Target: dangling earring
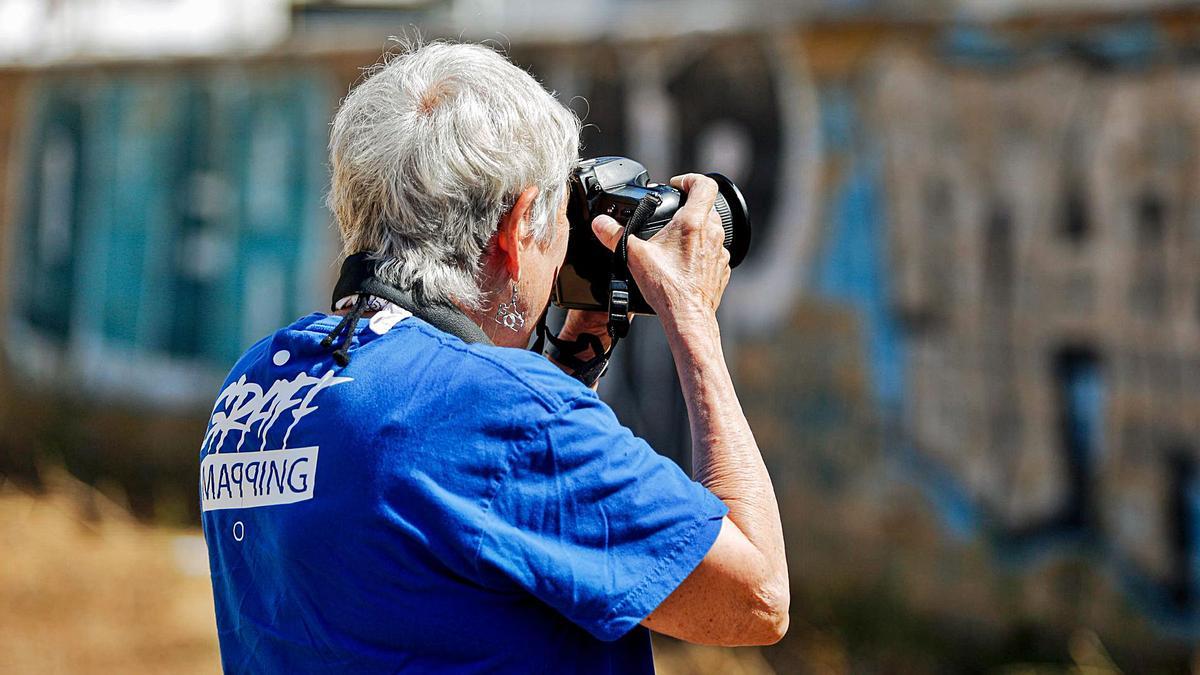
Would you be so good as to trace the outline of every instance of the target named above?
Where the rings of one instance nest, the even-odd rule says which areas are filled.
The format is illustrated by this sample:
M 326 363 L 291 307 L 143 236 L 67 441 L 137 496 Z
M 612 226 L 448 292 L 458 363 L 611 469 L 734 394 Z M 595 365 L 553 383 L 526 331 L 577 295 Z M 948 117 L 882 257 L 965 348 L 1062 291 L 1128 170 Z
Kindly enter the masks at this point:
M 495 318 L 496 322 L 515 332 L 519 332 L 525 326 L 525 318 L 521 312 L 518 302 L 519 299 L 518 288 L 515 280 L 512 284 L 512 296 L 509 302 L 499 304 Z

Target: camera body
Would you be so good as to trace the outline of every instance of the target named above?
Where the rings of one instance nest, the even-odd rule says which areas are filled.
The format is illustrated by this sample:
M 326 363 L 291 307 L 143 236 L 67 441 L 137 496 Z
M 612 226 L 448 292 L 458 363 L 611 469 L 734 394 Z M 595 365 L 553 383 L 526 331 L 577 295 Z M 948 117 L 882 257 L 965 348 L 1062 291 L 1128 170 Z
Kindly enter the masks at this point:
M 669 185 L 650 183 L 647 168 L 634 160 L 623 157 L 599 157 L 581 162 L 570 178 L 567 216 L 571 227 L 566 255 L 555 282 L 553 300 L 559 307 L 592 311 L 607 311 L 613 254 L 595 237 L 591 227 L 592 220 L 599 215 L 607 215 L 625 226 L 641 200 L 649 193 L 656 193 L 661 200 L 651 216 L 631 234 L 646 241 L 663 228 L 686 201 L 687 195 Z M 744 198 L 731 180 L 719 174 L 706 174 L 718 183 L 719 195 L 714 206 L 722 220 L 726 234 L 724 244 L 731 252 L 730 267 L 736 267 L 744 258 L 749 248 L 751 229 Z M 655 314 L 634 283 L 629 287 L 629 313 L 634 314 Z

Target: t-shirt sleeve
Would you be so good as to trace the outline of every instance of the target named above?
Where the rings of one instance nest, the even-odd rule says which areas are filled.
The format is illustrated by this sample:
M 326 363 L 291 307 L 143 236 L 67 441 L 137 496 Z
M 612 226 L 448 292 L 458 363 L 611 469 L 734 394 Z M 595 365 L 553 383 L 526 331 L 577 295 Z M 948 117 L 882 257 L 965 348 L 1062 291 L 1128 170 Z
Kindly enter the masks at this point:
M 478 561 L 482 573 L 497 574 L 517 584 L 601 640 L 618 639 L 652 612 L 698 565 L 718 535 L 727 507 L 714 495 L 620 424 L 609 407 L 589 392 L 565 404 L 543 426 L 517 457 L 490 507 L 487 526 L 479 542 Z

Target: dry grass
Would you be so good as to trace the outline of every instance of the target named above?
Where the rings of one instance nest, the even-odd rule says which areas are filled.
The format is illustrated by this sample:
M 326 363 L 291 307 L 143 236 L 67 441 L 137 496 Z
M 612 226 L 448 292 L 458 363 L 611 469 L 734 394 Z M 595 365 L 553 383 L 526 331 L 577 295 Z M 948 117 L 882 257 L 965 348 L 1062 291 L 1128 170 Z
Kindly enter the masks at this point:
M 0 544 L 4 552 L 0 572 L 0 673 L 211 673 L 220 671 L 211 592 L 199 531 L 145 526 L 132 520 L 124 510 L 60 474 L 51 480 L 49 492 L 36 496 L 8 485 L 0 485 Z
M 760 650 L 755 648 L 745 648 L 731 649 L 693 645 L 673 640 L 656 638 L 654 648 L 656 672 L 660 675 L 774 675 L 774 671 L 763 656 Z
M 204 545 L 198 530 L 150 526 L 133 520 L 125 509 L 60 472 L 50 472 L 47 491 L 37 495 L 0 480 L 0 545 L 4 550 L 0 572 L 0 673 L 69 673 L 73 674 L 140 673 L 214 673 L 220 670 L 211 591 Z M 665 675 L 716 673 L 735 675 L 763 675 L 773 672 L 757 649 L 727 650 L 694 646 L 663 639 L 655 647 L 657 670 Z

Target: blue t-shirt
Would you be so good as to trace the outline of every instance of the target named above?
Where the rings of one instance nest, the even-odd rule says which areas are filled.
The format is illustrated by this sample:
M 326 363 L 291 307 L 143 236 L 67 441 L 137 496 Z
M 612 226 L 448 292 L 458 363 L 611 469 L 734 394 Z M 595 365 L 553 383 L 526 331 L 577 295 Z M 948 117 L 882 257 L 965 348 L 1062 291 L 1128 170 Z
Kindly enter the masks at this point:
M 315 313 L 255 344 L 235 365 L 215 403 L 201 451 L 200 492 L 204 533 L 208 545 L 223 666 L 227 672 L 405 672 L 624 673 L 653 672 L 649 633 L 639 624 L 699 563 L 715 539 L 727 509 L 719 499 L 623 427 L 593 392 L 530 351 L 464 343 L 414 317 L 359 322 L 346 368 L 337 368 L 321 340 L 339 319 Z

